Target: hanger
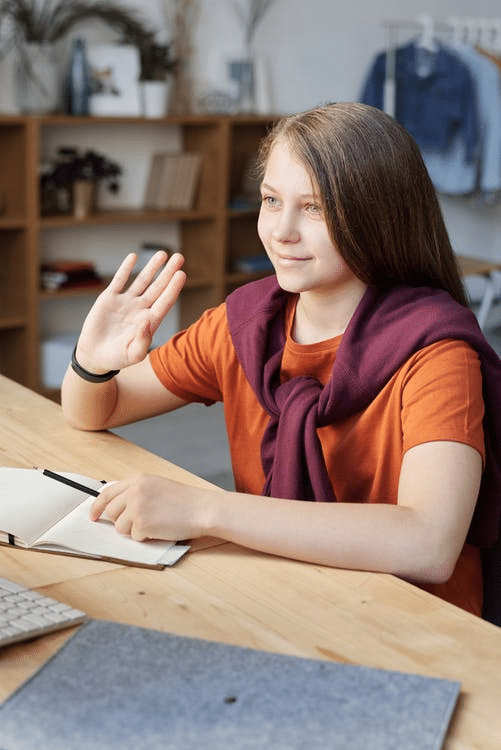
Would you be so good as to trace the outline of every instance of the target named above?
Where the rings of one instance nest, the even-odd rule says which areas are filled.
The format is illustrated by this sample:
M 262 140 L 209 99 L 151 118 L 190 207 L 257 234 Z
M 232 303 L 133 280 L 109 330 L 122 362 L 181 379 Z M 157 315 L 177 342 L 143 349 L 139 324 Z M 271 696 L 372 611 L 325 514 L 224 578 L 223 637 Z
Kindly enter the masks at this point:
M 492 23 L 489 19 L 485 18 L 478 18 L 478 27 L 479 31 L 478 38 L 478 43 L 480 47 L 486 50 L 491 50 L 492 46 L 493 28 Z
M 421 34 L 417 41 L 417 45 L 419 48 L 427 51 L 433 53 L 437 52 L 437 46 L 435 36 L 434 22 L 432 16 L 425 14 L 423 14 L 417 17 L 417 23 L 422 26 Z
M 465 41 L 472 46 L 474 46 L 478 44 L 480 36 L 480 32 L 479 19 L 468 17 L 464 18 L 465 26 Z
M 458 47 L 465 42 L 465 27 L 464 20 L 459 17 L 455 16 L 447 19 L 446 24 L 451 28 L 452 34 L 452 46 Z
M 497 53 L 501 53 L 501 19 L 495 19 L 492 23 L 492 40 L 491 44 L 493 52 Z

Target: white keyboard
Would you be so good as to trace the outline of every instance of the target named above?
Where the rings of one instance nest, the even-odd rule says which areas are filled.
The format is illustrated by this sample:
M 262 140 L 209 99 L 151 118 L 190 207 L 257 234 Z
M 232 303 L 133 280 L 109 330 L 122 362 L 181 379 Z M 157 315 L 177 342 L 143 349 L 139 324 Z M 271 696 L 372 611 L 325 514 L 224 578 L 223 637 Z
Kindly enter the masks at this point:
M 19 641 L 23 641 L 83 622 L 88 617 L 85 613 L 3 578 L 0 578 L 0 647 Z

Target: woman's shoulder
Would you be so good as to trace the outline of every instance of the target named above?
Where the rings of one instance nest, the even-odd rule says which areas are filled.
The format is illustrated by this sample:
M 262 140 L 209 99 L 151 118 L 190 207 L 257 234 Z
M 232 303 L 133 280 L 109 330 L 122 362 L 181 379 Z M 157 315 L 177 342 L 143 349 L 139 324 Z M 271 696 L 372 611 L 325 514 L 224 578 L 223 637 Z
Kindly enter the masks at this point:
M 440 372 L 444 368 L 448 370 L 454 364 L 460 367 L 474 367 L 480 371 L 480 357 L 478 352 L 469 342 L 460 339 L 446 338 L 434 342 L 418 350 L 411 355 L 403 366 L 408 373 L 423 368 L 432 371 Z
M 456 410 L 458 414 L 463 410 L 471 410 L 478 414 L 483 414 L 484 405 L 483 398 L 483 381 L 480 357 L 477 351 L 465 341 L 454 339 L 445 339 L 431 344 L 413 354 L 403 366 L 398 376 L 402 395 L 402 407 L 425 412 L 427 408 L 434 413 L 450 409 Z

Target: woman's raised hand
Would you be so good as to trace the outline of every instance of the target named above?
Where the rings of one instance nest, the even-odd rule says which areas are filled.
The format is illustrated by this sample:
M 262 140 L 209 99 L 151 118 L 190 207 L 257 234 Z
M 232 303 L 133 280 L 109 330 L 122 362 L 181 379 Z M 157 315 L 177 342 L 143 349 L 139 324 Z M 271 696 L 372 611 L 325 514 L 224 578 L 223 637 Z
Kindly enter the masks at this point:
M 181 269 L 185 258 L 177 252 L 168 259 L 165 252 L 159 250 L 127 288 L 127 284 L 136 261 L 136 255 L 132 253 L 125 258 L 107 288 L 100 294 L 84 322 L 77 346 L 77 360 L 82 367 L 96 374 L 122 369 L 143 360 L 147 354 L 154 334 L 162 320 L 175 303 L 187 277 Z

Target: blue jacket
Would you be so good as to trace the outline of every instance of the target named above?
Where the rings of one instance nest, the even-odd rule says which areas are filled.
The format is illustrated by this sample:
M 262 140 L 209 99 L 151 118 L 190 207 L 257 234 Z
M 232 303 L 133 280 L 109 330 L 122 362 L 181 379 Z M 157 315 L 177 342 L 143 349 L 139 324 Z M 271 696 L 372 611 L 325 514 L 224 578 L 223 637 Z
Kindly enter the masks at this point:
M 469 45 L 462 44 L 451 47 L 451 52 L 455 53 L 468 66 L 474 82 L 477 100 L 479 135 L 479 149 L 476 161 L 467 161 L 465 143 L 460 134 L 456 134 L 446 150 L 422 149 L 422 155 L 435 188 L 442 193 L 451 195 L 470 194 L 479 191 L 486 201 L 501 189 L 501 93 L 499 72 L 497 66 Z
M 445 150 L 456 132 L 460 133 L 466 145 L 466 161 L 474 161 L 477 152 L 478 132 L 476 102 L 474 85 L 468 67 L 441 44 L 437 42 L 437 52 L 428 52 L 412 42 L 395 50 L 395 74 L 396 78 L 395 119 L 403 125 L 414 138 L 420 147 Z M 384 109 L 383 97 L 386 74 L 386 53 L 382 52 L 376 58 L 365 83 L 361 97 L 361 102 Z

